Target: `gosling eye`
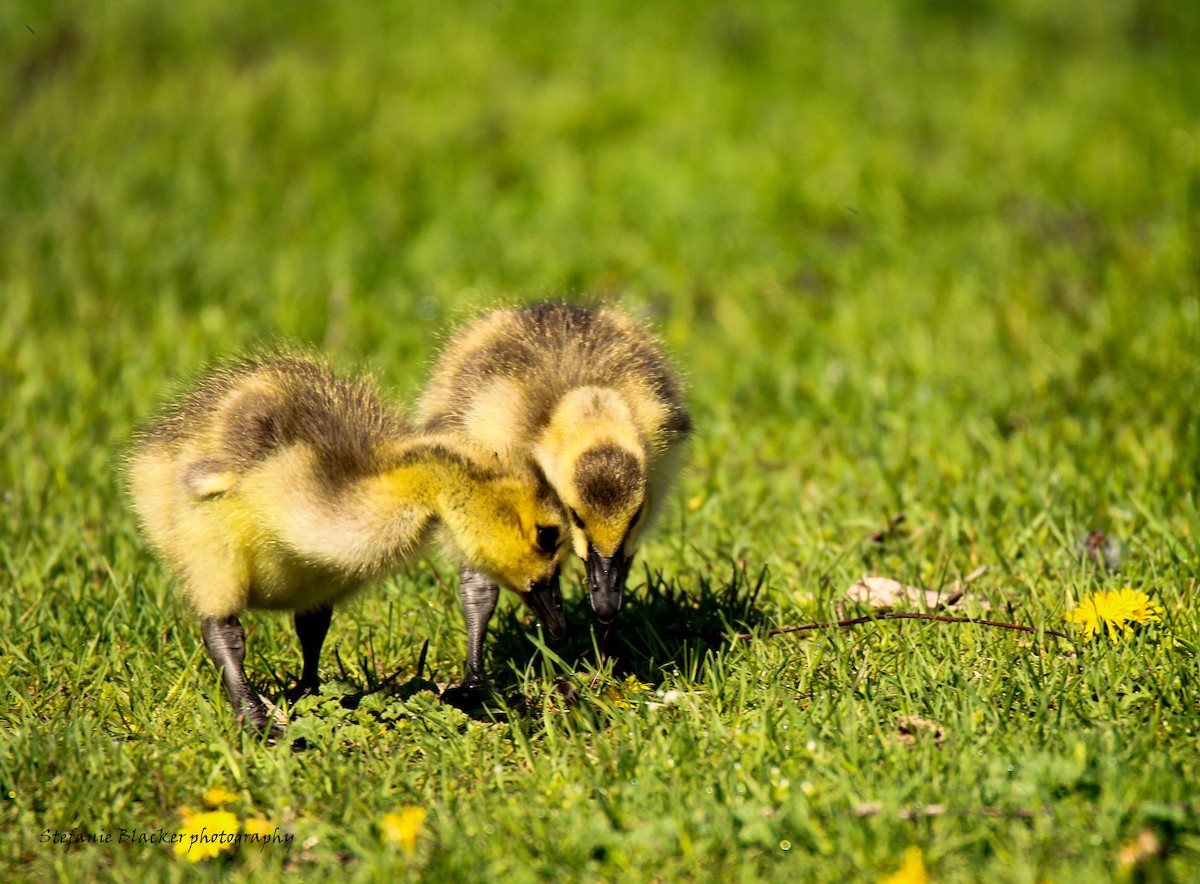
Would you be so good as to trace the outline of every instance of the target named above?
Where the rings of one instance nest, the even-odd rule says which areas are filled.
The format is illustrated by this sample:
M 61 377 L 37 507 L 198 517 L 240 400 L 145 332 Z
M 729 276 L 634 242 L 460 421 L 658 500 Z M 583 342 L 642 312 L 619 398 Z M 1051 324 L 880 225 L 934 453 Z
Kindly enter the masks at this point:
M 572 521 L 577 528 L 581 530 L 586 530 L 582 519 L 574 509 L 570 509 L 570 516 Z
M 537 526 L 536 533 L 537 544 L 540 550 L 546 553 L 554 553 L 558 545 L 559 529 L 555 526 Z

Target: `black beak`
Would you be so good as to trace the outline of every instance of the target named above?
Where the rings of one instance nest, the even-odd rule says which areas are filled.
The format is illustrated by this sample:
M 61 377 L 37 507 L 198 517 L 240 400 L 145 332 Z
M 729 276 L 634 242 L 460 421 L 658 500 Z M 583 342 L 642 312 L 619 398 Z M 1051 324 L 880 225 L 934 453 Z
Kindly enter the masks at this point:
M 594 545 L 589 544 L 588 555 L 585 565 L 588 588 L 593 609 L 598 619 L 603 623 L 610 623 L 616 616 L 621 606 L 624 586 L 630 563 L 619 548 L 613 557 L 605 557 L 599 554 Z
M 528 592 L 521 594 L 525 602 L 556 640 L 561 639 L 566 633 L 566 624 L 560 588 L 559 572 L 556 570 L 553 576 L 545 581 L 534 583 Z

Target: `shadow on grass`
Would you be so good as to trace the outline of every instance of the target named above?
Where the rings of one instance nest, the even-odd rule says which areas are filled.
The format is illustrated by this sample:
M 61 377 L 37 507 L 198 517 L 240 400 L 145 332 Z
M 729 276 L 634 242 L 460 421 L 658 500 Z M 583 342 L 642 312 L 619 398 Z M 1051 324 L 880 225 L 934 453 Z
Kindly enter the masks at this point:
M 658 684 L 666 670 L 682 671 L 694 680 L 698 678 L 705 655 L 732 643 L 734 633 L 753 630 L 765 622 L 756 606 L 767 575 L 766 568 L 754 576 L 736 565 L 727 580 L 718 582 L 701 576 L 690 590 L 645 567 L 645 584 L 628 588 L 620 614 L 608 628 L 595 619 L 583 586 L 564 602 L 568 623 L 567 635 L 557 643 L 546 638 L 523 606 L 508 605 L 492 619 L 487 638 L 488 674 L 494 693 L 491 701 L 462 710 L 478 720 L 502 720 L 512 714 L 524 715 L 540 706 L 541 697 L 525 696 L 524 670 L 542 665 L 545 682 L 554 682 L 563 702 L 570 705 L 578 694 L 574 685 L 588 679 L 602 679 L 606 671 L 619 680 L 633 675 L 640 682 Z M 425 691 L 440 697 L 439 685 L 430 678 L 426 666 L 427 641 L 414 666 L 403 666 L 381 679 L 369 653 L 350 667 L 334 646 L 327 676 L 351 688 L 338 696 L 323 698 L 322 703 L 334 700 L 345 710 L 357 710 L 369 696 L 379 695 L 407 700 Z M 273 693 L 278 697 L 287 696 L 293 706 L 298 698 L 278 679 Z M 539 645 L 547 652 L 539 656 Z
M 561 641 L 544 644 L 559 659 L 569 674 L 601 672 L 611 660 L 612 675 L 622 678 L 632 675 L 642 682 L 661 682 L 664 669 L 674 669 L 695 674 L 706 653 L 730 644 L 734 633 L 752 630 L 766 622 L 756 606 L 767 575 L 765 568 L 755 576 L 735 565 L 726 581 L 716 582 L 700 576 L 692 589 L 645 568 L 645 584 L 627 589 L 620 613 L 608 628 L 594 617 L 583 586 L 565 602 L 569 632 Z M 530 629 L 521 622 L 524 610 L 510 606 L 491 630 L 491 675 L 495 689 L 507 696 L 519 687 L 517 672 L 528 664 L 538 640 L 531 640 Z

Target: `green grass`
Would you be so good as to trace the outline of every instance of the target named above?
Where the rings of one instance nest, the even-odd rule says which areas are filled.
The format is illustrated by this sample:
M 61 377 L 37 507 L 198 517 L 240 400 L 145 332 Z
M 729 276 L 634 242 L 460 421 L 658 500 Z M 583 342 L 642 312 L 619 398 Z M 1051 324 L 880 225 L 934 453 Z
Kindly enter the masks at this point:
M 1200 16 L 1185 0 L 703 4 L 400 3 L 259 5 L 127 0 L 94 6 L 20 0 L 0 7 L 0 674 L 0 867 L 17 879 L 222 877 L 239 873 L 489 880 L 869 880 L 893 872 L 916 844 L 935 881 L 1195 880 L 1200 871 L 1199 611 L 1200 84 L 1194 59 Z M 117 469 L 131 431 L 174 383 L 219 357 L 264 340 L 307 341 L 345 367 L 367 367 L 410 402 L 443 335 L 487 305 L 557 297 L 602 297 L 652 319 L 687 372 L 698 434 L 676 502 L 638 559 L 611 664 L 598 670 L 578 566 L 569 575 L 570 638 L 546 644 L 510 598 L 493 623 L 489 662 L 509 709 L 497 722 L 468 718 L 419 687 L 458 676 L 466 637 L 445 561 L 434 559 L 388 581 L 336 616 L 323 663 L 328 693 L 296 710 L 310 752 L 260 745 L 236 730 L 191 614 L 135 529 Z M 1120 643 L 1073 644 L 960 624 L 905 622 L 734 642 L 733 632 L 855 614 L 843 590 L 868 573 L 937 589 L 981 566 L 992 617 L 1055 630 L 1082 595 L 1129 585 L 1163 605 L 1163 621 Z M 188 866 L 162 845 L 45 844 L 43 832 L 175 831 L 211 785 L 232 790 L 236 815 L 267 818 L 295 841 Z M 276 695 L 299 670 L 299 650 L 285 617 L 250 614 L 249 673 Z M 384 843 L 383 816 L 409 804 L 429 812 L 413 855 Z M 1119 573 L 1080 562 L 1078 540 L 1099 529 L 1121 542 Z M 945 740 L 896 741 L 898 718 L 936 721 Z M 1133 869 L 1121 867 L 1122 846 L 1147 830 L 1160 849 Z M 580 702 L 565 709 L 554 680 L 579 670 Z M 900 513 L 906 520 L 878 542 L 870 539 Z

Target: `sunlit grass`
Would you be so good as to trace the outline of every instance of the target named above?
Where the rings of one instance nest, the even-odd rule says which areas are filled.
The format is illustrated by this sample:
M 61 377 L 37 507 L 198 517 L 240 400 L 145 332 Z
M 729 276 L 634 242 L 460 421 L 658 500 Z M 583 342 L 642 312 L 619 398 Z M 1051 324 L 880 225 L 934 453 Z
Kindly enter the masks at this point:
M 436 880 L 881 879 L 921 862 L 933 881 L 1192 880 L 1200 866 L 1197 640 L 1200 288 L 1200 87 L 1192 57 L 1200 29 L 1192 4 L 1168 3 L 645 4 L 590 5 L 429 3 L 241 8 L 191 0 L 171 5 L 128 1 L 85 10 L 61 3 L 11 3 L 0 11 L 0 537 L 0 827 L 0 861 L 18 879 L 337 871 L 362 880 L 397 871 Z M 411 400 L 453 323 L 490 304 L 558 297 L 609 299 L 653 320 L 688 375 L 698 435 L 675 503 L 638 559 L 609 662 L 597 662 L 588 606 L 570 574 L 571 635 L 549 643 L 509 599 L 495 618 L 488 652 L 505 703 L 494 720 L 464 716 L 427 689 L 460 675 L 465 635 L 447 564 L 437 559 L 390 580 L 335 617 L 324 661 L 325 691 L 292 710 L 308 752 L 265 746 L 236 730 L 193 618 L 137 533 L 120 489 L 119 462 L 133 428 L 175 383 L 229 352 L 275 338 L 311 343 Z M 990 602 L 987 618 L 1074 634 L 1072 610 L 1126 588 L 1162 609 L 1118 641 L 1071 642 L 946 622 L 892 622 L 737 642 L 733 633 L 864 614 L 843 593 L 866 574 L 938 591 L 986 565 L 970 589 Z M 163 843 L 70 841 L 71 833 L 178 833 L 200 808 L 232 815 L 244 835 L 278 831 L 291 841 L 242 844 L 191 865 Z M 300 654 L 286 617 L 250 614 L 249 675 L 274 697 L 299 673 Z

